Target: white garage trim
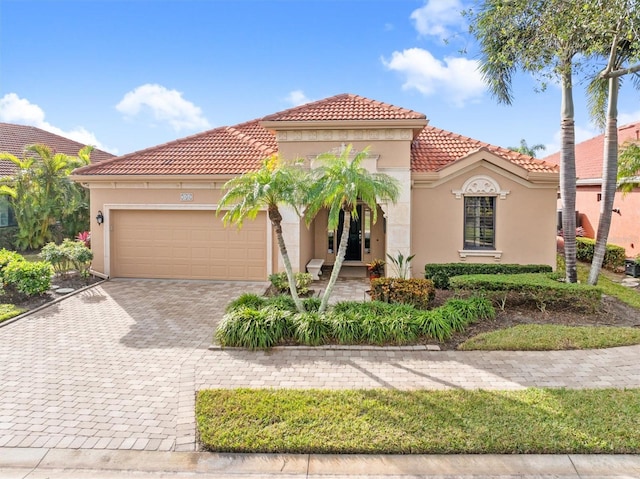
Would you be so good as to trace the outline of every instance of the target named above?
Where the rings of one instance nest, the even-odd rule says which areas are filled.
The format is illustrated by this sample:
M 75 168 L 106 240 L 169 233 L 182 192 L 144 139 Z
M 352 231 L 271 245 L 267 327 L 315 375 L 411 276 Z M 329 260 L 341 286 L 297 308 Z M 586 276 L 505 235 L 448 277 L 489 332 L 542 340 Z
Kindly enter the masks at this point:
M 218 208 L 218 204 L 104 204 L 102 210 L 104 217 L 103 229 L 104 247 L 104 273 L 107 277 L 111 277 L 111 224 L 110 219 L 112 210 L 148 210 L 152 211 L 159 210 L 179 210 L 202 211 L 210 211 L 215 212 Z M 273 248 L 272 250 L 273 237 L 272 230 L 268 215 L 266 215 L 266 246 L 267 276 L 273 273 Z M 260 210 L 266 212 L 266 208 Z M 235 227 L 231 225 L 227 227 Z

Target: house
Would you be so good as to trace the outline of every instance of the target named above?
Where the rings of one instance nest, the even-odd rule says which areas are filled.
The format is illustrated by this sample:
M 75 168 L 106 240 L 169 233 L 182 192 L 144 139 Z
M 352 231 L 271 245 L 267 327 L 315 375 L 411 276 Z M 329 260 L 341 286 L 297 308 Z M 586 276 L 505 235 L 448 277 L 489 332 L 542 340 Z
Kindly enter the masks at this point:
M 277 152 L 287 159 L 302 158 L 311 166 L 317 155 L 352 144 L 355 151 L 371 147 L 365 168 L 396 177 L 402 188 L 397 204 L 381 203 L 377 206 L 378 220 L 374 225 L 372 212 L 365 205 L 358 205 L 359 220 L 352 224 L 345 264 L 358 266 L 390 254 L 415 254 L 412 275 L 421 278 L 425 262 L 492 262 L 555 265 L 555 218 L 558 166 L 430 126 L 424 114 L 351 94 L 342 94 L 233 126 L 221 127 L 76 170 L 71 177 L 91 189 L 93 269 L 109 277 L 175 278 L 242 280 L 266 280 L 269 274 L 282 269 L 273 232 L 264 211 L 240 229 L 225 226 L 215 213 L 226 180 L 257 168 L 263 158 Z M 284 210 L 283 230 L 294 270 L 303 271 L 311 259 L 322 259 L 327 266 L 334 263 L 339 232 L 327 230 L 327 211 L 319 213 L 308 228 L 292 211 Z
M 603 134 L 575 145 L 576 171 L 576 209 L 586 237 L 595 238 L 597 231 L 600 213 L 602 176 L 602 166 L 604 151 L 604 134 Z M 625 248 L 627 256 L 632 257 L 640 254 L 640 189 L 636 188 L 630 193 L 626 195 L 616 191 L 614 202 L 612 220 L 608 238 L 608 242 Z M 620 145 L 630 141 L 640 140 L 640 121 L 619 127 L 618 132 L 618 141 Z M 560 164 L 560 151 L 545 158 L 544 161 L 558 165 Z
M 85 145 L 69 139 L 32 126 L 4 123 L 0 122 L 0 152 L 9 153 L 20 159 L 24 158 L 26 145 L 41 144 L 46 145 L 56 152 L 72 156 L 76 156 Z M 6 196 L 0 196 L 0 227 L 16 225 L 13 214 Z M 0 177 L 11 176 L 17 171 L 16 165 L 9 160 L 0 160 Z M 114 158 L 114 155 L 98 149 L 94 149 L 90 156 L 93 162 Z

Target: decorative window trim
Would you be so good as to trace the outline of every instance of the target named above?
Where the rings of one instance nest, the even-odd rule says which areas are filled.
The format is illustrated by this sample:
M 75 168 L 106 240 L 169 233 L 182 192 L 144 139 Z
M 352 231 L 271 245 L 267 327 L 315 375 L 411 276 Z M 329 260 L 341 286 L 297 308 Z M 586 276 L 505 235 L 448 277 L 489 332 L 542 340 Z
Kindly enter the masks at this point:
M 499 250 L 458 250 L 458 253 L 461 260 L 465 260 L 468 257 L 493 257 L 496 262 L 500 262 L 503 252 Z
M 497 181 L 490 177 L 485 175 L 477 175 L 466 180 L 461 189 L 451 191 L 455 195 L 456 199 L 460 199 L 464 196 L 498 196 L 502 199 L 506 199 L 506 196 L 511 192 L 508 190 L 502 190 Z

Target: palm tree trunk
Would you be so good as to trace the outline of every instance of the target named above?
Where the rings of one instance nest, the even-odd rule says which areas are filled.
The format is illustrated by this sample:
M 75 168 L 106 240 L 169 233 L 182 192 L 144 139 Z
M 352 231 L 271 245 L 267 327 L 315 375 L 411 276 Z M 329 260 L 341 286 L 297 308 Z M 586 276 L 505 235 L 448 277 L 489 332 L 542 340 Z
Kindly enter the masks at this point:
M 345 257 L 348 243 L 349 233 L 351 222 L 351 212 L 343 209 L 344 213 L 343 224 L 343 229 L 339 245 L 338 251 L 329 281 L 323 295 L 319 309 L 320 314 L 326 310 L 328 305 L 328 301 L 331 295 L 336 282 Z
M 576 215 L 575 211 L 576 197 L 575 139 L 574 110 L 572 93 L 571 60 L 565 62 L 565 70 L 562 76 L 561 137 L 560 189 L 562 208 L 562 224 L 564 239 L 564 246 L 566 270 L 566 281 L 570 283 L 577 283 L 576 244 Z
M 298 312 L 305 312 L 304 306 L 298 295 L 295 279 L 282 232 L 282 227 L 281 225 L 282 217 L 277 207 L 273 208 L 269 208 L 269 216 L 275 231 L 280 253 L 282 257 L 289 284 L 290 292 Z
M 588 280 L 588 284 L 596 286 L 606 251 L 606 246 L 612 218 L 612 211 L 614 203 L 616 188 L 618 155 L 617 110 L 619 83 L 619 78 L 609 77 L 609 92 L 607 114 L 607 124 L 605 136 L 601 193 L 602 192 L 600 216 L 597 231 L 595 248 Z

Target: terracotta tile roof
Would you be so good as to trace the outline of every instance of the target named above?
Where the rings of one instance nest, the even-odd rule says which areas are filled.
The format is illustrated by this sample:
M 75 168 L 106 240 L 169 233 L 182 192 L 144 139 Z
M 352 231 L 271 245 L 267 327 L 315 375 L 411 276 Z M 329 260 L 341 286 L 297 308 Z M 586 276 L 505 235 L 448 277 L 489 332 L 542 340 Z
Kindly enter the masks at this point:
M 410 110 L 396 107 L 354 95 L 339 95 L 330 98 L 230 127 L 222 127 L 160 145 L 77 170 L 75 174 L 84 175 L 190 175 L 241 174 L 258 168 L 262 159 L 278 151 L 275 134 L 262 126 L 262 121 L 282 121 L 294 119 L 346 121 L 368 119 L 425 119 L 424 115 Z M 486 148 L 498 155 L 530 171 L 557 172 L 557 167 L 518 153 L 432 127 L 426 126 L 412 143 L 412 170 L 416 172 L 436 171 L 480 148 Z
M 221 127 L 139 151 L 120 157 L 76 170 L 77 175 L 205 175 L 222 174 L 241 174 L 258 168 L 261 160 L 277 151 L 275 136 L 260 126 L 259 119 L 232 127 Z
M 603 134 L 577 144 L 575 148 L 576 162 L 576 175 L 578 179 L 602 179 L 602 165 L 604 150 L 604 134 Z M 636 140 L 640 139 L 640 122 L 635 122 L 618 127 L 618 143 L 621 145 L 627 141 Z M 543 159 L 554 164 L 560 165 L 560 152 L 557 152 L 549 156 Z
M 338 121 L 361 120 L 390 120 L 413 119 L 427 119 L 424 114 L 352 94 L 341 94 L 329 98 L 306 104 L 264 117 L 263 121 Z
M 467 137 L 430 126 L 426 126 L 415 139 L 411 148 L 411 156 L 412 172 L 428 172 L 437 171 L 457 160 L 466 156 L 470 153 L 481 148 L 485 148 L 495 154 L 529 171 L 546 172 L 558 172 L 557 166 L 510 150 L 492 145 Z
M 86 145 L 32 126 L 21 125 L 6 123 L 0 123 L 0 152 L 7 152 L 19 158 L 23 158 L 25 146 L 36 144 L 45 144 L 51 148 L 56 152 L 74 156 Z M 95 148 L 91 155 L 92 162 L 95 163 L 116 157 L 107 152 Z M 10 161 L 0 161 L 0 176 L 12 175 L 16 170 L 15 166 Z

